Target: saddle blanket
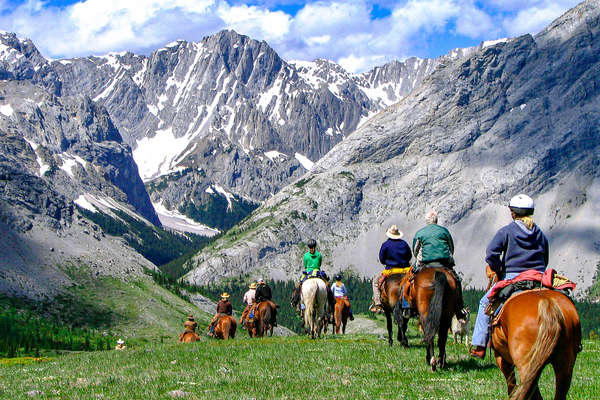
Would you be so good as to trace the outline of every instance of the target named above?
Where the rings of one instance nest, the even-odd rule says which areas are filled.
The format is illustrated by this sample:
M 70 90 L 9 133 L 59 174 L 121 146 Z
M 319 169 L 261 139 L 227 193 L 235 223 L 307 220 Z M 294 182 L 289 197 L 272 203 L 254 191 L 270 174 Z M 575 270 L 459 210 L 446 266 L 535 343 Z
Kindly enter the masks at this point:
M 526 281 L 532 281 L 537 283 L 536 287 L 543 287 L 560 290 L 573 290 L 576 286 L 576 284 L 565 277 L 557 274 L 555 270 L 549 267 L 544 273 L 536 270 L 528 270 L 521 273 L 513 279 L 505 280 L 500 281 L 494 285 L 488 297 L 490 300 L 498 296 L 501 291 L 507 287 L 516 283 Z
M 409 272 L 411 268 L 412 267 L 405 267 L 403 268 L 397 268 L 385 269 L 380 273 L 385 277 L 386 277 L 397 274 L 405 274 Z

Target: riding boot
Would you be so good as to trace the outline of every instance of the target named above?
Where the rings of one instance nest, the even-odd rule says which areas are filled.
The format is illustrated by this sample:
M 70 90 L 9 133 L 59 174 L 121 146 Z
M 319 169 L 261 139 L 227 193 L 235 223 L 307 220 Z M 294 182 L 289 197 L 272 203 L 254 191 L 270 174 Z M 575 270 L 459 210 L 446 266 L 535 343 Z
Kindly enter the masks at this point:
M 213 337 L 214 335 L 215 327 L 212 323 L 209 328 L 209 331 L 208 336 Z
M 352 309 L 350 306 L 349 311 L 349 317 L 350 321 L 353 321 L 354 320 L 353 311 L 352 313 Z
M 486 348 L 482 346 L 476 346 L 470 353 L 471 356 L 474 357 L 478 358 L 483 359 L 485 358 Z

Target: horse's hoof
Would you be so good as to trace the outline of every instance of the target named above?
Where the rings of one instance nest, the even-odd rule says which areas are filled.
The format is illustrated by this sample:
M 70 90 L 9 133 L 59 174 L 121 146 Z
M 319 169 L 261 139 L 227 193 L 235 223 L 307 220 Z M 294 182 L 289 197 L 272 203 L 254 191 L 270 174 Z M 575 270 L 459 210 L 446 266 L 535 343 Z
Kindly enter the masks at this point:
M 402 341 L 401 343 L 404 348 L 409 348 L 409 345 L 407 341 Z
M 432 357 L 431 364 L 431 368 L 432 372 L 435 372 L 437 367 L 436 362 L 437 361 L 433 358 Z

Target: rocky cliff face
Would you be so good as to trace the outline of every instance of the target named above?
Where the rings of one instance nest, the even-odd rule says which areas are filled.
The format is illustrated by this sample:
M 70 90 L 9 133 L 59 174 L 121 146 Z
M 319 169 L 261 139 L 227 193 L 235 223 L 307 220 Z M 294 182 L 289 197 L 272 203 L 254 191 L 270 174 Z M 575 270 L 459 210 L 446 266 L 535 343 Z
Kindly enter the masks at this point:
M 458 50 L 437 60 L 410 59 L 403 63 L 393 62 L 364 74 L 350 74 L 335 63 L 324 60 L 312 62 L 285 62 L 264 42 L 259 42 L 231 31 L 223 31 L 198 43 L 174 42 L 146 57 L 126 53 L 51 62 L 52 73 L 60 77 L 62 95 L 85 94 L 98 103 L 104 105 L 127 143 L 134 149 L 134 156 L 155 205 L 180 212 L 219 229 L 225 229 L 245 216 L 254 207 L 306 172 L 313 164 L 369 117 L 408 94 L 441 62 L 463 56 L 474 49 Z M 215 208 L 215 204 L 228 204 L 225 208 L 217 206 L 218 212 L 231 215 L 222 224 L 201 217 Z
M 246 220 L 189 262 L 188 282 L 204 282 L 243 272 L 287 279 L 298 276 L 305 241 L 315 237 L 324 255 L 324 268 L 331 271 L 349 268 L 368 274 L 378 270 L 377 253 L 389 223 L 398 223 L 410 243 L 415 231 L 424 224 L 422 216 L 432 207 L 440 213 L 440 223 L 449 227 L 455 238 L 458 268 L 472 285 L 482 286 L 485 247 L 497 229 L 510 221 L 506 205 L 511 196 L 525 191 L 536 199 L 536 221 L 549 237 L 551 244 L 551 265 L 569 275 L 584 287 L 589 285 L 600 259 L 599 184 L 599 112 L 600 26 L 599 1 L 585 1 L 535 37 L 528 35 L 482 48 L 466 58 L 440 63 L 422 84 L 397 104 L 381 112 L 336 146 L 316 164 L 312 171 L 268 200 Z

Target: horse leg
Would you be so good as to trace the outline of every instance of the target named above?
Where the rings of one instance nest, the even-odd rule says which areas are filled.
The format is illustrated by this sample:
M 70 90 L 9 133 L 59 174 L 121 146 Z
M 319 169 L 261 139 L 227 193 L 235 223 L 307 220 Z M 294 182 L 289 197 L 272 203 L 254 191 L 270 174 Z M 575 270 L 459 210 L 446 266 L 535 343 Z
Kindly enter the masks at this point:
M 570 387 L 572 376 L 573 369 L 575 358 L 570 356 L 569 354 L 569 358 L 564 356 L 554 360 L 552 364 L 555 374 L 555 395 L 554 400 L 566 400 L 568 391 Z
M 516 380 L 514 370 L 514 365 L 507 362 L 503 357 L 496 353 L 495 358 L 496 358 L 496 362 L 499 368 L 503 374 L 505 378 L 507 386 L 508 395 L 510 396 L 514 389 L 516 385 Z
M 438 356 L 439 364 L 440 368 L 445 368 L 446 364 L 446 346 L 448 335 L 448 331 L 449 325 L 448 321 L 442 321 L 440 328 L 438 332 Z
M 392 337 L 393 333 L 393 329 L 391 311 L 387 306 L 385 308 L 384 306 L 384 311 L 386 318 L 387 327 L 388 335 L 388 341 L 390 346 L 394 345 L 393 344 L 393 340 Z

